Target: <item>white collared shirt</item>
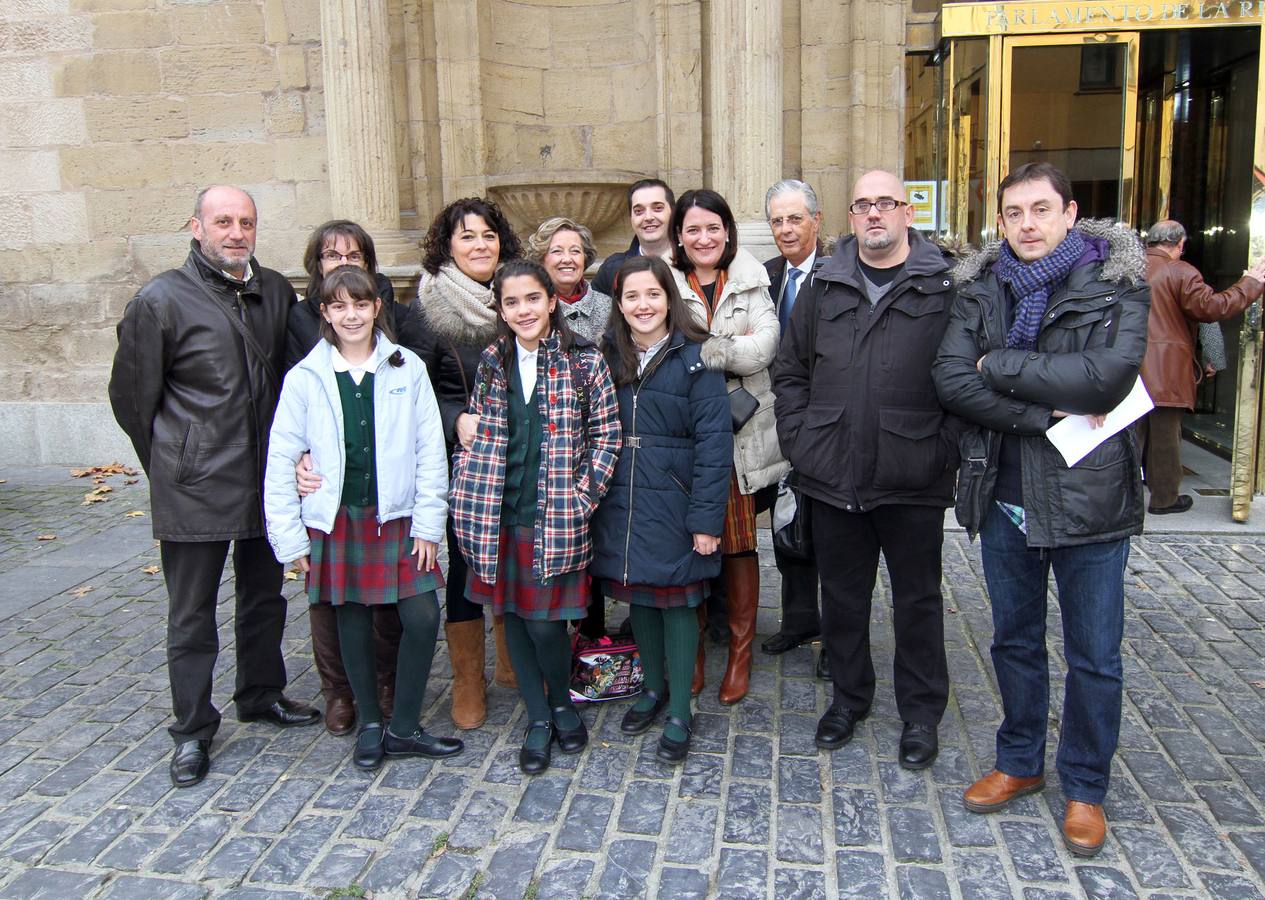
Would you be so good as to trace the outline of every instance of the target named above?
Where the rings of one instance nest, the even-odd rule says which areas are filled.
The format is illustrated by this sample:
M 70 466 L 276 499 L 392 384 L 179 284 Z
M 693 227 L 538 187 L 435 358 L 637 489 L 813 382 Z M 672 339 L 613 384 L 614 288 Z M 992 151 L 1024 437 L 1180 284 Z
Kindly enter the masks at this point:
M 225 270 L 221 270 L 222 274 L 234 281 L 239 281 L 244 284 L 250 281 L 253 274 L 249 259 L 246 264 L 243 276 L 240 278 Z
M 524 399 L 531 398 L 536 383 L 537 373 L 537 362 L 539 347 L 535 350 L 527 350 L 515 337 L 516 351 L 520 381 L 522 386 Z
M 788 261 L 788 268 L 795 268 L 800 270 L 803 274 L 797 284 L 797 289 L 801 288 L 809 283 L 809 278 L 811 275 L 816 256 L 815 248 L 799 265 L 792 266 Z
M 670 332 L 652 346 L 644 350 L 637 346 L 638 364 L 638 376 L 640 377 L 645 371 L 649 363 L 652 361 L 656 354 L 662 350 L 671 335 Z
M 348 372 L 355 384 L 360 385 L 366 373 L 371 373 L 377 369 L 381 356 L 382 342 L 377 340 L 374 350 L 362 364 L 352 364 L 347 361 L 336 347 L 332 347 L 331 356 L 332 364 L 335 372 Z

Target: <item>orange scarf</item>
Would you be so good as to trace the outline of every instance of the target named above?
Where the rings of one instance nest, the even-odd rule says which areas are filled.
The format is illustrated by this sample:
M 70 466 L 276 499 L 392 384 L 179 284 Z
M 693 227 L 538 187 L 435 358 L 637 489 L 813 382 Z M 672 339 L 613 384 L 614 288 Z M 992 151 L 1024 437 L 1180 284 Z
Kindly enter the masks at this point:
M 709 303 L 706 295 L 695 273 L 691 272 L 687 277 L 687 282 L 693 291 L 702 302 L 706 311 L 707 323 L 709 327 L 713 316 L 714 310 L 713 306 Z M 723 294 L 728 274 L 722 269 L 718 273 L 714 288 L 713 296 L 718 302 Z

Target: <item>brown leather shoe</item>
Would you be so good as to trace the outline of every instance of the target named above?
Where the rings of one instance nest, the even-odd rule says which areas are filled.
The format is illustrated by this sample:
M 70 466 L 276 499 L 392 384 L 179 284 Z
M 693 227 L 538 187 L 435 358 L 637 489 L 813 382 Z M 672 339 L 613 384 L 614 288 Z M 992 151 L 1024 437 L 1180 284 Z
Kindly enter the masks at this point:
M 968 788 L 963 794 L 964 804 L 968 810 L 977 813 L 990 813 L 1000 810 L 1015 798 L 1041 791 L 1045 785 L 1044 775 L 1028 777 L 1017 777 L 1008 775 L 997 770 L 993 770 Z
M 1073 854 L 1079 857 L 1094 857 L 1104 845 L 1106 834 L 1106 821 L 1101 804 L 1092 804 L 1069 800 L 1066 807 L 1063 832 L 1065 846 Z
M 338 736 L 350 733 L 355 724 L 356 713 L 353 700 L 349 697 L 335 696 L 326 700 L 324 719 L 325 727 L 330 734 Z

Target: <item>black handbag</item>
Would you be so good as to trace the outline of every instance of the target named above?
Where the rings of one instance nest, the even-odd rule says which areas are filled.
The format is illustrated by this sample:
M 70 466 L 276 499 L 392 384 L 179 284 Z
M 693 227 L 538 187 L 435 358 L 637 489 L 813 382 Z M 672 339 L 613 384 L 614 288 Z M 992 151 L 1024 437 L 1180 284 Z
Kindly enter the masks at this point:
M 731 409 L 732 429 L 735 434 L 750 421 L 758 409 L 759 403 L 755 396 L 740 385 L 729 392 L 729 398 Z
M 810 562 L 814 561 L 814 553 L 808 504 L 810 500 L 798 489 L 793 473 L 780 484 L 774 510 L 794 502 L 794 514 L 790 521 L 780 529 L 774 529 L 773 542 L 775 549 L 779 554 L 799 561 Z

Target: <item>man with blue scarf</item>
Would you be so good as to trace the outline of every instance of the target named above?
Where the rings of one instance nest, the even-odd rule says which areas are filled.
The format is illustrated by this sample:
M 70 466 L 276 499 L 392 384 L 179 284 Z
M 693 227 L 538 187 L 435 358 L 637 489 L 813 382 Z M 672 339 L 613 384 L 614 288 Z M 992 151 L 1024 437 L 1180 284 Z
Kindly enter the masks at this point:
M 1102 808 L 1119 733 L 1122 690 L 1123 585 L 1131 535 L 1141 533 L 1144 509 L 1139 446 L 1132 426 L 1109 438 L 1071 468 L 1044 433 L 1065 415 L 1089 416 L 1094 426 L 1132 390 L 1146 349 L 1149 300 L 1143 247 L 1135 232 L 1111 220 L 1077 220 L 1077 208 L 1067 176 L 1048 163 L 1026 163 L 1000 182 L 998 223 L 1005 236 L 962 261 L 953 272 L 959 293 L 933 372 L 942 406 L 978 426 L 962 439 L 956 513 L 971 536 L 980 535 L 983 568 L 993 610 L 994 634 L 991 652 L 1005 716 L 997 733 L 995 768 L 964 792 L 965 807 L 976 813 L 998 812 L 1014 798 L 1043 790 L 1049 691 L 1045 626 L 1049 572 L 1053 568 L 1062 618 L 1067 673 L 1056 766 L 1066 806 L 1063 830 L 1066 847 L 1077 856 L 1094 856 L 1105 842 L 1106 824 Z

